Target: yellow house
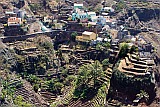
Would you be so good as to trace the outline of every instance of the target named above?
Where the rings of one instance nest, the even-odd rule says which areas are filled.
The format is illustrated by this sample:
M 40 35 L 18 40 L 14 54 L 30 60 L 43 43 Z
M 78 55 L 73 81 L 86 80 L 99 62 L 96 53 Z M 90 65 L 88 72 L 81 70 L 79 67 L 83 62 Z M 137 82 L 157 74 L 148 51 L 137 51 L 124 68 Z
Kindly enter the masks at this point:
M 83 42 L 87 41 L 94 40 L 96 39 L 96 34 L 93 32 L 84 31 L 82 34 L 82 36 L 76 36 L 76 40 L 79 41 L 85 41 Z

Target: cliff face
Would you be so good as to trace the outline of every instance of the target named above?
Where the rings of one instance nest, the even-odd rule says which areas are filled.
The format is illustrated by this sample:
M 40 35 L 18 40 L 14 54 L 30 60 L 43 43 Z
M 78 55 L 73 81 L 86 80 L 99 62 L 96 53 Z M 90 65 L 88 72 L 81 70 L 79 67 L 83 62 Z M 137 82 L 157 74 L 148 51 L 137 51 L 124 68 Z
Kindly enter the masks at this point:
M 139 19 L 139 21 L 144 21 L 145 22 L 149 21 L 153 19 L 155 19 L 159 21 L 160 21 L 160 9 L 159 8 L 155 9 L 145 8 L 133 8 L 135 9 L 130 9 L 129 12 L 130 15 L 132 15 L 132 10 L 133 12 L 134 10 L 137 15 Z

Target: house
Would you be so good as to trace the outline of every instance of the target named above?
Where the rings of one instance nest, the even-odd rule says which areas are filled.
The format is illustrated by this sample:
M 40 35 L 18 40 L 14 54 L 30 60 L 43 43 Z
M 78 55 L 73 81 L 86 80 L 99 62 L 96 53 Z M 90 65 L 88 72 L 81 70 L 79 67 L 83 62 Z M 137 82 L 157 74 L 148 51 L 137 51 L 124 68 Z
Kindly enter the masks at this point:
M 106 25 L 106 18 L 102 16 L 98 16 L 97 20 L 97 24 L 102 26 Z
M 94 12 L 87 12 L 88 15 L 90 20 L 91 20 L 93 23 L 96 16 L 96 13 Z
M 52 22 L 52 19 L 48 16 L 47 16 L 43 18 L 43 22 L 48 23 Z
M 76 8 L 74 13 L 72 13 L 72 20 L 74 21 L 78 19 L 80 19 L 80 21 L 88 20 L 90 18 L 88 14 L 88 13 L 81 9 L 77 8 Z
M 13 17 L 17 17 L 17 14 L 15 12 L 11 11 L 7 11 L 6 13 L 5 11 L 5 17 L 8 18 Z
M 78 19 L 83 20 L 88 19 L 88 15 L 87 12 L 83 12 L 85 11 L 78 8 L 77 7 L 75 11 L 72 15 L 72 20 L 74 21 Z
M 111 7 L 103 7 L 101 10 L 102 14 L 104 12 L 109 12 L 107 13 L 111 12 L 114 12 L 115 10 Z
M 26 12 L 22 10 L 18 10 L 17 15 L 18 18 L 24 19 L 26 15 Z
M 93 32 L 84 31 L 82 34 L 82 36 L 76 36 L 76 40 L 79 41 L 85 42 L 86 41 L 96 40 L 96 34 Z
M 104 39 L 100 37 L 97 37 L 96 41 L 99 42 L 103 42 Z
M 82 9 L 83 8 L 83 4 L 80 4 L 74 3 L 74 9 L 79 8 L 77 9 Z
M 22 23 L 21 18 L 14 17 L 10 17 L 9 19 L 8 17 L 8 26 L 20 26 Z
M 95 22 L 93 20 L 95 19 L 96 15 L 96 13 L 94 12 L 88 12 L 83 9 L 76 8 L 74 12 L 73 14 L 72 12 L 72 20 L 74 21 L 78 19 L 80 19 L 80 21 L 87 20 L 91 20 L 89 21 Z

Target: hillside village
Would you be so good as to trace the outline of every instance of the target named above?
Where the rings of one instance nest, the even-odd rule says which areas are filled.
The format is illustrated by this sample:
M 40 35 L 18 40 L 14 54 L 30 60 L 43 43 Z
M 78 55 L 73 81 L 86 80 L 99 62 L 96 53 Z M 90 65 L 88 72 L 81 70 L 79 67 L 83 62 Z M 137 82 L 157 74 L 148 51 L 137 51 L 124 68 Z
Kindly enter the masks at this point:
M 5 107 L 88 107 L 140 107 L 159 107 L 160 103 L 160 30 L 160 4 L 159 0 L 138 0 L 134 1 L 130 0 L 124 0 L 120 1 L 116 0 L 104 0 L 100 1 L 80 0 L 12 0 L 2 1 L 0 3 L 0 60 L 0 106 Z

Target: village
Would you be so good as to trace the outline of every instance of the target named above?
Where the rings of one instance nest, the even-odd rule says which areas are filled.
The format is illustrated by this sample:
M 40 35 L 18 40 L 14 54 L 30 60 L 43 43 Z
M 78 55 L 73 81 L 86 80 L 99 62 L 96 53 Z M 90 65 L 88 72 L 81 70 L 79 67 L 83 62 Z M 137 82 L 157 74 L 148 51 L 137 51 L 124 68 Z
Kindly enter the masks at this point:
M 3 10 L 0 14 L 0 52 L 1 58 L 0 80 L 8 82 L 5 82 L 0 83 L 0 91 L 3 91 L 0 95 L 0 106 L 11 107 L 16 104 L 20 107 L 26 105 L 25 107 L 90 107 L 125 107 L 132 106 L 157 107 L 160 103 L 159 73 L 160 55 L 159 45 L 147 38 L 145 38 L 147 34 L 151 35 L 155 34 L 160 35 L 159 29 L 155 29 L 145 26 L 145 19 L 140 15 L 139 10 L 144 11 L 151 11 L 154 15 L 145 17 L 152 18 L 154 17 L 159 18 L 156 14 L 160 14 L 158 10 L 148 10 L 139 6 L 146 6 L 146 4 L 140 1 L 137 6 L 126 9 L 124 4 L 131 5 L 133 3 L 125 2 L 118 2 L 114 1 L 109 7 L 107 0 L 102 1 L 98 10 L 94 10 L 86 7 L 86 2 L 79 2 L 67 0 L 63 0 L 56 3 L 53 0 L 48 3 L 43 1 L 39 2 L 32 0 L 13 0 L 12 4 L 12 8 L 8 8 L 9 4 L 3 5 Z M 148 2 L 148 5 L 156 6 L 160 4 L 160 2 L 155 1 L 152 5 L 152 2 Z M 8 99 L 10 95 L 13 101 Z M 45 4 L 44 8 L 39 7 Z M 119 15 L 119 11 L 123 12 Z M 159 44 L 159 38 L 157 40 Z

